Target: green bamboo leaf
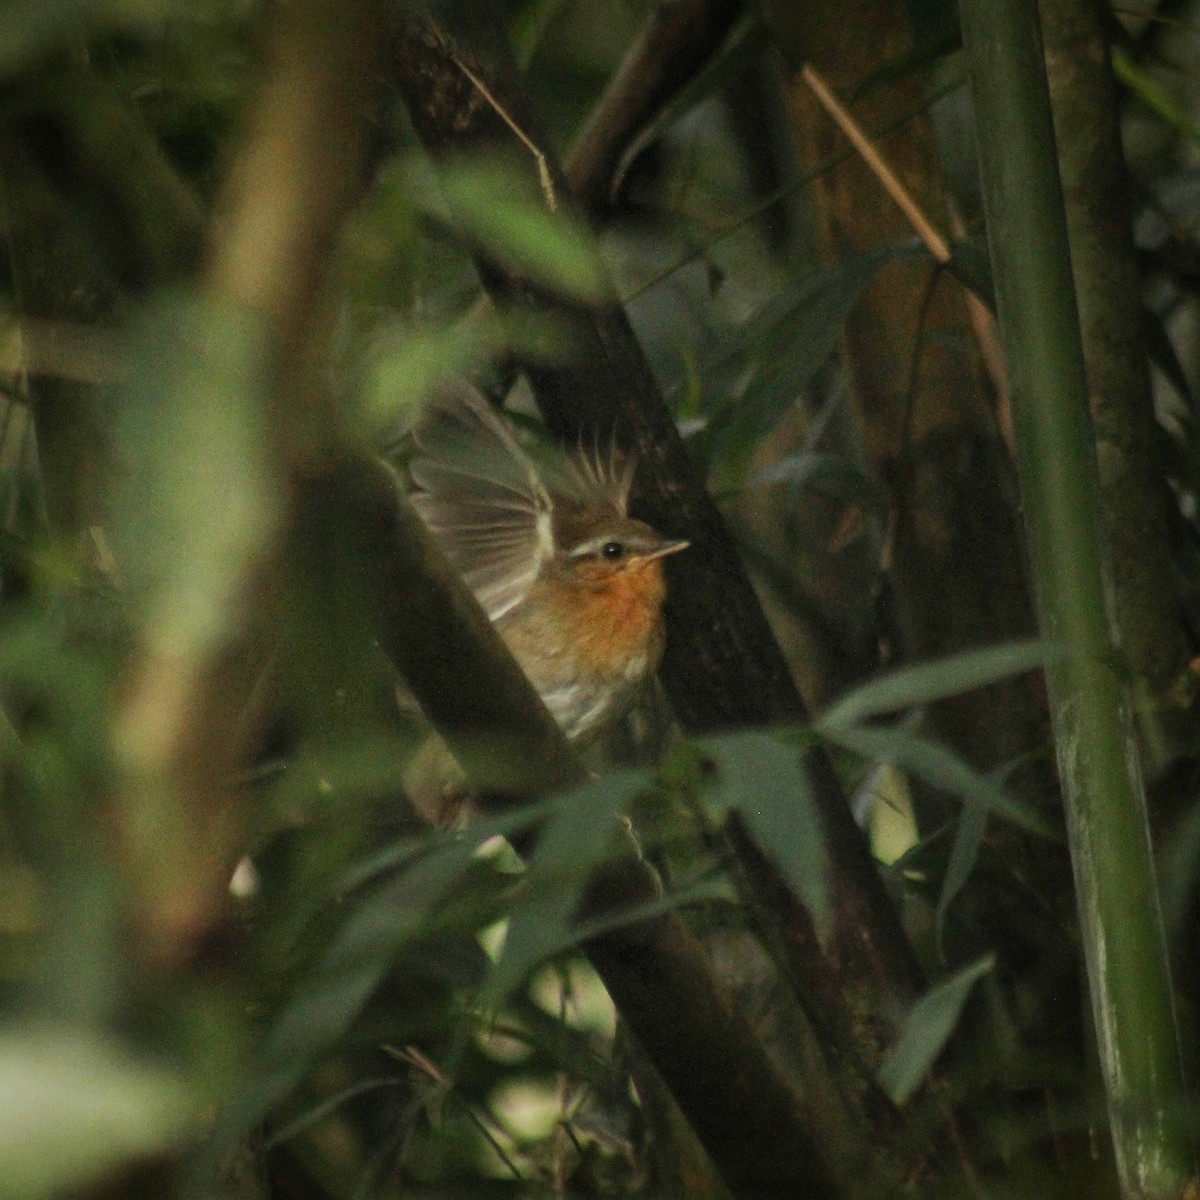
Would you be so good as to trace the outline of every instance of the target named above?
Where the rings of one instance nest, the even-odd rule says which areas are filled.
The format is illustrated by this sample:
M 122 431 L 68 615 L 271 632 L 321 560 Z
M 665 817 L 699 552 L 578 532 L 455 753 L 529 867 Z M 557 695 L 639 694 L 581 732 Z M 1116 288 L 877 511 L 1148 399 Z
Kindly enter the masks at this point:
M 290 1093 L 317 1059 L 339 1041 L 362 1010 L 398 956 L 415 945 L 436 927 L 456 888 L 475 860 L 479 842 L 472 837 L 441 840 L 359 901 L 304 982 L 296 989 L 267 1031 L 243 1089 L 232 1097 L 197 1169 L 200 1174 L 211 1171 L 237 1139 Z
M 938 944 L 942 945 L 945 921 L 950 906 L 967 882 L 975 867 L 986 830 L 989 810 L 981 805 L 967 803 L 964 808 L 956 828 L 935 913 L 935 934 Z M 1002 766 L 991 773 L 990 778 L 1003 788 L 1016 769 L 1027 761 L 1026 755 Z
M 146 630 L 165 654 L 184 665 L 227 642 L 231 617 L 240 611 L 247 563 L 255 560 L 278 519 L 279 486 L 274 474 L 266 424 L 265 367 L 267 352 L 260 327 L 243 313 L 201 297 L 176 296 L 164 299 L 147 312 L 135 340 L 131 381 L 119 405 L 115 441 L 120 467 L 113 502 L 112 542 L 120 568 L 142 603 Z
M 950 906 L 967 882 L 974 870 L 987 825 L 989 811 L 984 805 L 964 805 L 957 825 L 935 912 L 935 935 L 938 946 L 942 947 L 946 919 Z
M 904 668 L 856 689 L 822 713 L 817 727 L 822 732 L 840 731 L 886 714 L 925 705 L 1040 668 L 1051 657 L 1063 653 L 1041 639 L 1007 643 L 964 653 L 934 662 Z
M 799 360 L 789 378 L 810 379 L 834 350 L 847 317 L 881 266 L 904 251 L 902 247 L 880 247 L 849 257 L 797 280 L 747 318 L 713 351 L 702 358 L 699 370 L 713 418 L 738 403 L 728 399 L 728 391 L 748 366 L 758 362 L 776 366 L 785 366 L 788 351 Z
M 945 1046 L 957 1022 L 974 984 L 994 967 L 994 956 L 987 955 L 938 984 L 917 1002 L 906 1019 L 896 1043 L 878 1071 L 879 1083 L 897 1105 L 903 1105 L 915 1092 Z
M 538 51 L 545 31 L 557 18 L 563 8 L 568 6 L 568 0 L 534 0 L 521 6 L 510 17 L 510 35 L 521 70 L 525 72 Z
M 883 264 L 913 249 L 908 246 L 884 246 L 855 255 L 804 277 L 772 298 L 699 363 L 698 375 L 703 387 L 699 405 L 707 426 L 704 433 L 708 459 L 720 465 L 725 480 L 740 482 L 756 446 L 793 405 L 836 348 L 846 319 Z
M 10 1200 L 39 1200 L 74 1192 L 128 1161 L 159 1153 L 190 1133 L 197 1116 L 198 1099 L 181 1075 L 132 1054 L 110 1038 L 74 1027 L 9 1028 L 0 1038 L 0 1168 L 4 1196 Z
M 823 728 L 819 731 L 831 741 L 871 761 L 893 763 L 932 786 L 960 798 L 966 803 L 984 808 L 1020 827 L 1053 841 L 1061 841 L 1061 831 L 1054 828 L 1039 814 L 1029 809 L 1010 796 L 998 778 L 977 771 L 946 747 L 922 737 L 913 731 L 902 727 L 872 728 L 857 726 L 848 728 Z
M 1200 141 L 1200 127 L 1183 107 L 1157 82 L 1145 71 L 1120 46 L 1113 46 L 1111 54 L 1113 72 L 1117 79 L 1150 110 L 1156 113 L 1170 126 L 1194 142 Z
M 603 302 L 610 294 L 610 285 L 590 233 L 580 222 L 562 210 L 551 212 L 545 196 L 530 192 L 522 174 L 509 169 L 503 162 L 487 162 L 477 158 L 442 164 L 437 181 L 452 213 L 454 228 L 476 248 L 495 261 L 560 294 L 587 303 Z M 418 181 L 414 187 L 414 203 L 429 213 L 431 190 Z
M 495 1009 L 538 963 L 574 943 L 573 925 L 583 892 L 596 867 L 610 855 L 618 832 L 618 819 L 647 778 L 643 771 L 618 771 L 589 782 L 558 797 L 541 832 L 523 882 L 521 898 L 511 912 L 503 948 L 481 991 L 480 1006 L 486 1010 Z
M 713 796 L 721 806 L 739 811 L 746 827 L 808 909 L 821 936 L 830 928 L 831 906 L 826 877 L 826 853 L 822 828 L 801 751 L 781 738 L 755 730 L 707 740 L 704 744 L 717 762 L 718 774 Z

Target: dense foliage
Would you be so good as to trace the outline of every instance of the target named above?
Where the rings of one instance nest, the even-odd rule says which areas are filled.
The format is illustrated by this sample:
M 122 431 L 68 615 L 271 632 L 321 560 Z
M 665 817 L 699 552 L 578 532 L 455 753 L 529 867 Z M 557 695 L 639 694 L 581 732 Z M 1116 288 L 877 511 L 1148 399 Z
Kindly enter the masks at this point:
M 1142 0 L 1136 13 L 1085 0 L 1044 4 L 1044 33 L 1064 198 L 1042 197 L 1072 250 L 1056 346 L 1014 340 L 1013 275 L 1026 237 L 980 190 L 1013 166 L 990 135 L 1024 107 L 987 88 L 953 2 L 477 0 L 425 7 L 397 0 L 14 0 L 0 8 L 0 207 L 4 220 L 0 365 L 0 1195 L 339 1199 L 447 1195 L 1186 1195 L 1194 1112 L 1173 1070 L 1177 1011 L 1184 1079 L 1197 1077 L 1195 652 L 1198 567 L 1195 4 Z M 508 403 L 524 436 L 631 449 L 640 459 L 633 508 L 692 547 L 668 562 L 668 647 L 660 687 L 584 766 L 538 714 L 380 468 L 439 381 L 463 375 Z M 1114 770 L 1130 783 L 1119 831 L 1088 809 L 1095 768 L 1072 738 L 1074 648 L 1050 602 L 1080 578 L 1106 593 L 1120 639 L 1088 660 L 1112 692 Z M 473 777 L 500 772 L 449 829 L 427 825 L 404 794 L 432 724 Z M 1088 374 L 1060 444 L 1038 446 L 1028 366 L 1068 344 Z M 1151 1046 L 1153 1012 L 1163 1013 L 1171 1067 L 1122 1092 L 1108 1042 Z M 1038 501 L 1048 460 L 1077 462 L 1086 490 L 1049 518 Z M 1146 947 L 1108 995 L 1102 960 L 1144 933 Z M 1103 560 L 1090 561 L 1062 528 L 1103 527 Z M 1129 886 L 1109 912 L 1091 855 Z

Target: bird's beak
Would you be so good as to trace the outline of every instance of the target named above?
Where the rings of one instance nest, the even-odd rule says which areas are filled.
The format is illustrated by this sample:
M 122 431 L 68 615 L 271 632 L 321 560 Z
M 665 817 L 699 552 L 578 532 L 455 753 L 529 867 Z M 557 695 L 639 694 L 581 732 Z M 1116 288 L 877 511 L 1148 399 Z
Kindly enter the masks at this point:
M 647 560 L 658 559 L 681 551 L 689 547 L 690 541 L 683 539 L 676 540 L 665 540 L 655 549 L 643 556 Z

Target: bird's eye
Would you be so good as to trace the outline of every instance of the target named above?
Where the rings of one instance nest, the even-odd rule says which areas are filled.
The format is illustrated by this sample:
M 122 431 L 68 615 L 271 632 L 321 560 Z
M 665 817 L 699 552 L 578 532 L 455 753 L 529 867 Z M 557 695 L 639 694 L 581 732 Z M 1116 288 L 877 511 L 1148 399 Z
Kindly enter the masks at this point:
M 615 541 L 608 541 L 601 546 L 601 554 L 604 559 L 611 561 L 616 561 L 625 555 L 625 547 L 621 542 Z

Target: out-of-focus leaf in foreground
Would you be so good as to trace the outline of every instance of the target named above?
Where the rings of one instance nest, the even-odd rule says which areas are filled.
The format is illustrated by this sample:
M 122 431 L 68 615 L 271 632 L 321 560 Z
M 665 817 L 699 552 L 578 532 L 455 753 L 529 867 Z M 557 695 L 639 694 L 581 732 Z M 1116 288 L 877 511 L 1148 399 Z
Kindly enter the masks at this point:
M 160 652 L 188 661 L 222 643 L 230 634 L 229 621 L 239 612 L 247 566 L 258 555 L 275 524 L 277 488 L 269 463 L 264 410 L 264 347 L 260 330 L 248 317 L 207 299 L 174 297 L 162 302 L 146 315 L 132 360 L 132 377 L 117 420 L 118 478 L 114 500 L 114 542 L 119 568 L 147 604 L 145 625 Z
M 181 1077 L 134 1056 L 110 1039 L 75 1028 L 12 1028 L 0 1036 L 0 1188 L 8 1200 L 27 1200 L 61 1194 L 65 1189 L 81 1186 L 134 1157 L 154 1154 L 179 1138 L 196 1115 L 194 1097 Z
M 438 184 L 452 211 L 455 228 L 487 257 L 558 294 L 585 302 L 602 302 L 609 296 L 610 286 L 587 229 L 563 210 L 552 212 L 547 206 L 549 196 L 531 193 L 523 181 L 524 173 L 508 169 L 504 163 L 477 159 L 444 163 L 438 173 Z M 425 211 L 430 211 L 429 197 L 436 191 L 417 174 L 414 178 L 414 199 Z
M 422 402 L 444 384 L 477 371 L 489 360 L 515 352 L 528 361 L 554 361 L 569 356 L 569 333 L 541 314 L 513 311 L 501 313 L 491 309 L 457 325 L 399 329 L 377 339 L 370 351 L 356 395 L 358 417 L 370 438 L 392 440 L 415 420 Z
M 0 7 L 0 73 L 16 71 L 68 38 L 109 26 L 121 26 L 171 17 L 197 19 L 244 16 L 248 6 L 244 0 L 97 0 L 6 0 Z

